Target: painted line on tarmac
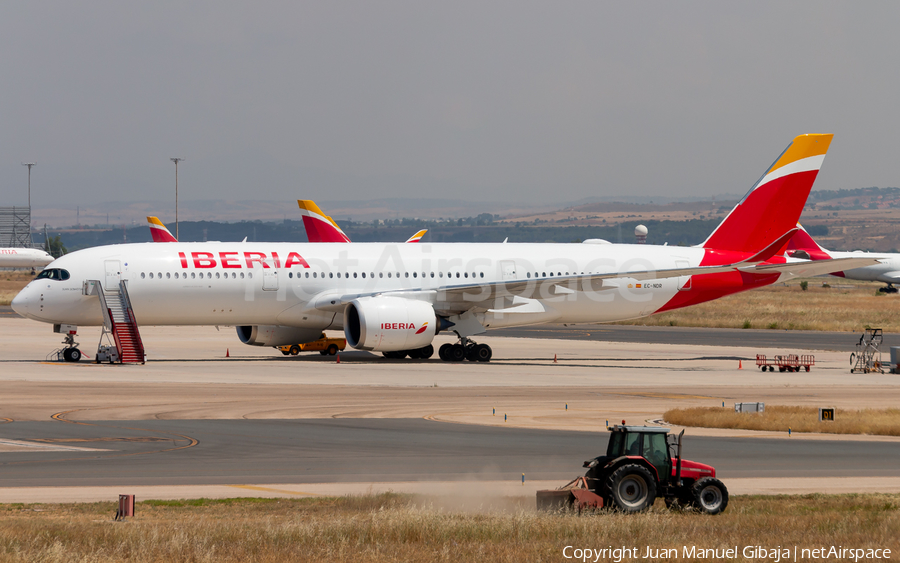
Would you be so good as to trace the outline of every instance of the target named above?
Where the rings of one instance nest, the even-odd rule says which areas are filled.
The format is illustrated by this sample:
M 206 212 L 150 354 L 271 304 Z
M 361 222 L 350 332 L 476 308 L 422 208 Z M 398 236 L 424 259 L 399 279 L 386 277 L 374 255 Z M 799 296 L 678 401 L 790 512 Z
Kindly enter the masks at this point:
M 271 492 L 283 494 L 287 494 L 301 496 L 325 496 L 325 495 L 300 491 L 296 491 L 249 485 L 228 485 L 229 487 L 238 488 L 249 490 L 255 490 L 265 492 Z

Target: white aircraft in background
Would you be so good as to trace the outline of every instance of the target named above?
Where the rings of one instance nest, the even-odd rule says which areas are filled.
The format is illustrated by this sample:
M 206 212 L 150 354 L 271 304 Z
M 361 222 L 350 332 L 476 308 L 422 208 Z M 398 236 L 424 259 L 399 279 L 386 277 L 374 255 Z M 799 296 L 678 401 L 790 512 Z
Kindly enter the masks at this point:
M 814 262 L 783 256 L 833 135 L 803 135 L 796 137 L 703 244 L 692 247 L 616 244 L 475 243 L 187 243 L 183 242 L 122 244 L 80 250 L 59 258 L 15 297 L 11 307 L 24 317 L 51 324 L 96 326 L 105 322 L 94 287 L 117 292 L 126 287 L 135 322 L 144 325 L 184 325 L 235 326 L 240 340 L 249 345 L 274 346 L 315 341 L 325 329 L 343 329 L 349 345 L 360 350 L 380 351 L 391 357 L 431 357 L 434 334 L 447 329 L 456 333 L 460 342 L 441 346 L 440 357 L 448 361 L 488 361 L 493 353 L 487 344 L 475 344 L 470 338 L 492 328 L 547 323 L 606 322 L 635 318 L 693 305 L 795 276 L 807 276 L 874 264 L 874 259 L 854 258 Z
M 53 256 L 43 250 L 32 248 L 8 247 L 10 248 L 0 248 L 0 267 L 9 268 L 29 268 L 34 269 L 39 267 L 43 267 L 54 261 Z
M 840 258 L 855 258 L 868 257 L 877 259 L 878 263 L 866 266 L 829 272 L 829 274 L 849 279 L 865 281 L 877 281 L 887 283 L 886 287 L 878 289 L 885 293 L 897 293 L 897 288 L 893 287 L 893 283 L 900 283 L 900 253 L 870 253 L 862 251 L 833 251 L 827 250 L 818 245 L 803 227 L 798 224 L 798 230 L 792 238 L 788 245 L 788 256 L 812 260 L 824 260 Z

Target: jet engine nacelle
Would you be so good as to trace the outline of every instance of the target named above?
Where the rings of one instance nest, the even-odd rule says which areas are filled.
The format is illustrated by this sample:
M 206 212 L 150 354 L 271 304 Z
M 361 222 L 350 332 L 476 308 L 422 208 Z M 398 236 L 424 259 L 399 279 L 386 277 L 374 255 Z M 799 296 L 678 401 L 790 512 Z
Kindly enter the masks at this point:
M 411 350 L 430 345 L 439 327 L 433 307 L 430 303 L 397 297 L 380 296 L 359 298 L 349 303 L 344 312 L 344 330 L 348 344 L 356 349 L 382 351 L 392 351 Z
M 257 346 L 280 346 L 312 342 L 320 338 L 322 331 L 318 329 L 291 327 L 272 325 L 253 325 L 251 326 L 237 326 L 236 330 L 240 340 L 245 344 Z

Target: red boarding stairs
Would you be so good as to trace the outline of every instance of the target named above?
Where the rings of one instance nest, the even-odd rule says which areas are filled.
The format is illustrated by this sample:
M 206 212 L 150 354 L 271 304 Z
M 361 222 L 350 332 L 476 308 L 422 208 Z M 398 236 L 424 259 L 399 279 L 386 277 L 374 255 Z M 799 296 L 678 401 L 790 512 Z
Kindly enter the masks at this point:
M 109 359 L 110 363 L 145 363 L 145 352 L 134 313 L 128 294 L 125 280 L 121 280 L 114 289 L 103 288 L 99 281 L 91 281 L 86 284 L 93 286 L 85 293 L 98 295 L 103 313 L 104 321 L 103 331 L 99 348 L 97 362 L 101 357 Z M 107 346 L 102 346 L 103 339 L 111 334 L 115 345 L 115 354 Z

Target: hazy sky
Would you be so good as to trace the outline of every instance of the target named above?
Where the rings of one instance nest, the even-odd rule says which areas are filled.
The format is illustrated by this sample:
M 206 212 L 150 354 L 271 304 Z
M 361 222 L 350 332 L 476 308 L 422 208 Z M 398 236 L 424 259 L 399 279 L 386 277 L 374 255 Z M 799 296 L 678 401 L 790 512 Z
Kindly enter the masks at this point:
M 33 207 L 111 200 L 173 200 L 175 155 L 186 159 L 179 167 L 181 199 L 352 200 L 386 197 L 545 201 L 567 202 L 591 196 L 628 195 L 702 196 L 745 192 L 797 133 L 830 132 L 836 135 L 816 189 L 900 186 L 898 147 L 900 88 L 900 2 L 526 2 L 295 2 L 117 2 L 2 2 L 0 8 L 0 206 L 26 202 L 26 160 L 39 162 L 32 175 Z

